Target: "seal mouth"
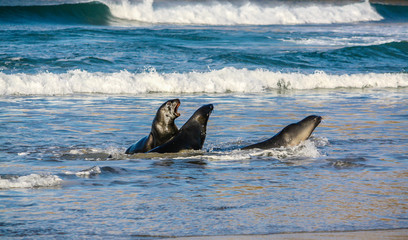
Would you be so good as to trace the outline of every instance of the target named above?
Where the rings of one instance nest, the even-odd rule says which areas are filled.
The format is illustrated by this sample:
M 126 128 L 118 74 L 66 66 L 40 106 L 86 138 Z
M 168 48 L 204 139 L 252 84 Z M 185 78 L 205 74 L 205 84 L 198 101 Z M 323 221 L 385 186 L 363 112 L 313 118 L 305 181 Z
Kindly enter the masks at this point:
M 180 101 L 178 101 L 175 107 L 174 112 L 177 117 L 179 117 L 181 115 L 178 111 L 178 109 L 180 105 Z

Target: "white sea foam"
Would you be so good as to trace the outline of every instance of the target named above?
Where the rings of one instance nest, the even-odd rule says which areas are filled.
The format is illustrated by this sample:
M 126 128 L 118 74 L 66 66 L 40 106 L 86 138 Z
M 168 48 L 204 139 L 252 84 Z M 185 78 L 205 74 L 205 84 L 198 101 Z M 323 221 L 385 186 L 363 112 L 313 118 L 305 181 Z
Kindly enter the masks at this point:
M 378 21 L 384 19 L 375 10 L 368 1 L 343 5 L 318 4 L 294 4 L 272 1 L 260 4 L 255 1 L 174 1 L 158 1 L 148 0 L 133 2 L 127 0 L 123 0 L 119 2 L 107 0 L 105 2 L 108 6 L 113 16 L 121 19 L 152 23 L 200 24 L 213 25 L 262 25 L 285 24 L 316 24 L 345 23 L 363 21 Z
M 30 188 L 47 187 L 51 187 L 58 186 L 62 183 L 62 179 L 55 175 L 32 174 L 31 174 L 30 175 L 22 176 L 16 176 L 5 178 L 0 178 L 0 189 L 21 188 Z
M 253 158 L 260 157 L 264 158 L 265 157 L 271 157 L 276 158 L 282 160 L 291 160 L 301 158 L 301 159 L 308 158 L 317 158 L 321 156 L 316 144 L 310 140 L 306 140 L 301 144 L 297 146 L 293 147 L 285 147 L 269 149 L 261 150 L 257 149 L 249 150 L 250 153 Z
M 286 39 L 282 39 L 282 41 L 295 43 L 301 45 L 324 46 L 342 47 L 347 46 L 368 46 L 385 44 L 395 42 L 404 41 L 401 39 L 390 38 L 382 37 L 384 38 L 376 37 L 365 37 L 357 36 L 350 38 L 345 37 L 337 38 L 322 36 L 323 37 L 311 38 L 306 38 Z
M 193 154 L 190 156 L 184 156 L 176 157 L 173 159 L 199 159 L 204 160 L 215 163 L 234 162 L 234 161 L 245 162 L 252 160 L 267 159 L 276 159 L 281 161 L 295 164 L 299 164 L 312 162 L 323 155 L 318 148 L 324 146 L 328 144 L 327 138 L 316 138 L 314 137 L 310 139 L 303 142 L 299 145 L 294 147 L 286 147 L 266 149 L 259 149 L 243 150 L 237 149 L 229 151 L 211 151 L 207 153 L 203 154 L 200 151 L 199 154 Z
M 210 161 L 220 162 L 227 161 L 243 161 L 252 159 L 252 155 L 247 151 L 235 150 L 231 151 L 225 152 L 213 152 L 209 154 L 204 155 L 200 158 Z
M 0 95 L 58 95 L 84 93 L 129 94 L 135 94 L 155 92 L 174 93 L 217 93 L 234 92 L 249 93 L 283 89 L 295 89 L 299 90 L 312 89 L 357 88 L 393 88 L 408 87 L 408 73 L 378 73 L 334 75 L 319 71 L 311 74 L 274 72 L 261 69 L 256 70 L 240 69 L 229 67 L 224 69 L 205 72 L 173 73 L 160 73 L 152 70 L 141 73 L 131 73 L 127 71 L 123 71 L 112 73 L 90 72 L 79 70 L 75 70 L 60 74 L 46 72 L 35 74 L 27 74 L 23 73 L 11 74 L 0 73 Z
M 101 173 L 102 172 L 99 166 L 94 166 L 93 167 L 76 172 L 68 171 L 63 172 L 67 175 L 75 175 L 79 177 L 81 177 L 88 178 L 88 177 L 97 175 Z

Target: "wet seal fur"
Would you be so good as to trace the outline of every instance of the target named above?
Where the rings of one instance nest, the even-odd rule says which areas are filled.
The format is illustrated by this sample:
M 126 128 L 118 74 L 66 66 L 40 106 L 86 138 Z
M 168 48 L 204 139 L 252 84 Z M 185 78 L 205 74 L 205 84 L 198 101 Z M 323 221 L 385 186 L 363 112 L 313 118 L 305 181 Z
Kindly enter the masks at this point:
M 156 115 L 152 123 L 152 126 L 150 134 L 141 139 L 128 148 L 125 153 L 128 154 L 140 153 L 144 153 L 156 147 L 161 145 L 166 142 L 178 133 L 178 129 L 174 122 L 176 118 L 180 116 L 180 115 L 177 111 L 180 104 L 180 99 L 172 99 L 174 100 L 169 100 L 162 104 L 157 111 Z
M 264 141 L 241 148 L 243 150 L 247 150 L 256 148 L 261 149 L 266 149 L 284 147 L 291 147 L 295 146 L 308 139 L 316 127 L 321 123 L 322 116 L 311 115 L 296 123 L 291 124 L 287 126 L 278 133 L 271 138 Z
M 209 117 L 214 108 L 212 104 L 208 104 L 201 107 L 197 110 L 195 112 L 186 123 L 182 126 L 177 134 L 171 139 L 167 142 L 149 151 L 149 153 L 155 152 L 158 153 L 175 153 L 184 150 L 198 150 L 202 149 L 206 136 L 206 128 Z

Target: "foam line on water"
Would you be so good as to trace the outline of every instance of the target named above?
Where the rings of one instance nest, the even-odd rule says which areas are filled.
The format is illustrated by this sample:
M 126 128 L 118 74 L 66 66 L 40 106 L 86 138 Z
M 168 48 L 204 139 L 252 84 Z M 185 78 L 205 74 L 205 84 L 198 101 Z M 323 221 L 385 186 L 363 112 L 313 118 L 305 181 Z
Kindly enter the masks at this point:
M 0 177 L 0 189 L 21 188 L 28 188 L 49 187 L 53 187 L 58 186 L 62 183 L 62 179 L 55 175 L 33 174 L 29 174 L 31 175 L 20 176 L 4 177 Z
M 164 1 L 166 2 L 149 0 L 134 2 L 123 0 L 121 1 L 105 1 L 113 16 L 122 19 L 150 23 L 191 24 L 222 25 L 262 25 L 285 24 L 319 24 L 346 23 L 364 21 L 378 21 L 384 18 L 370 5 L 369 1 L 339 5 L 312 3 L 297 4 L 272 1 L 261 3 L 254 1 Z
M 206 72 L 171 73 L 160 73 L 154 70 L 147 71 L 140 73 L 134 73 L 123 71 L 111 73 L 91 72 L 80 70 L 74 70 L 60 74 L 47 72 L 35 74 L 28 74 L 24 73 L 10 74 L 0 73 L 0 95 L 59 95 L 83 93 L 126 94 L 134 94 L 158 92 L 169 93 L 223 93 L 230 92 L 251 93 L 285 89 L 292 90 L 351 88 L 395 88 L 408 87 L 408 73 L 368 73 L 335 75 L 326 73 L 322 71 L 317 71 L 311 74 L 274 72 L 262 69 L 252 70 L 228 67 L 223 69 Z
M 88 177 L 97 175 L 103 172 L 101 170 L 99 166 L 93 166 L 93 167 L 76 172 L 67 171 L 63 172 L 67 175 L 75 175 L 79 177 L 81 177 L 88 178 Z

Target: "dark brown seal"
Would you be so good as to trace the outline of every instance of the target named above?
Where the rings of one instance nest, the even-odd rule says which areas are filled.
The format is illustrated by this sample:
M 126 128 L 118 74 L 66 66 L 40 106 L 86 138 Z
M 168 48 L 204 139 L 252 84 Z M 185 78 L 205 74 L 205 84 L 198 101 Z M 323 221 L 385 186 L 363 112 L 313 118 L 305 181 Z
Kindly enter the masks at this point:
M 152 126 L 150 134 L 141 139 L 128 148 L 125 153 L 127 154 L 142 153 L 146 152 L 156 147 L 161 145 L 166 142 L 178 133 L 178 129 L 174 122 L 176 118 L 180 116 L 177 110 L 180 105 L 180 99 L 172 99 L 174 100 L 169 100 L 162 104 L 158 110 L 154 119 L 152 123 Z
M 208 120 L 211 113 L 214 108 L 212 104 L 201 106 L 180 129 L 178 133 L 171 139 L 167 142 L 149 151 L 149 152 L 166 153 L 173 153 L 178 152 L 182 150 L 198 150 L 202 149 L 206 136 L 206 129 Z
M 297 145 L 303 141 L 308 139 L 316 127 L 321 123 L 322 117 L 314 115 L 311 115 L 296 123 L 291 124 L 287 126 L 277 134 L 271 138 L 264 141 L 241 148 L 243 150 L 253 149 L 255 148 L 264 149 L 284 147 L 289 147 Z

